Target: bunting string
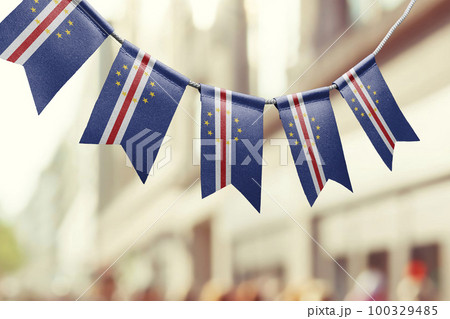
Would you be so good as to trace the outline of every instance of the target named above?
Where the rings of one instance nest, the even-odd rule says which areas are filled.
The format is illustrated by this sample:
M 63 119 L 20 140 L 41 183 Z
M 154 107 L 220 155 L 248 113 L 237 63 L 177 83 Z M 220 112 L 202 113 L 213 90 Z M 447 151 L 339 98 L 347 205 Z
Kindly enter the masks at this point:
M 329 180 L 334 180 L 352 192 L 352 187 L 337 124 L 330 99 L 330 91 L 337 89 L 346 101 L 386 166 L 391 170 L 396 143 L 402 141 L 418 141 L 419 139 L 401 111 L 379 69 L 375 57 L 410 13 L 417 0 L 411 0 L 405 11 L 379 44 L 375 51 L 327 87 L 278 97 L 269 100 L 195 82 L 179 73 L 117 34 L 109 23 L 85 0 L 22 0 L 21 4 L 0 24 L 0 58 L 24 66 L 38 113 L 42 112 L 55 95 L 109 36 L 120 42 L 121 46 L 79 143 L 86 144 L 121 145 L 143 183 L 147 180 L 165 136 L 187 86 L 199 90 L 201 101 L 201 178 L 202 197 L 207 197 L 230 185 L 238 189 L 256 210 L 260 212 L 264 138 L 263 119 L 265 105 L 275 105 L 278 110 L 299 178 L 308 201 L 312 207 Z
M 375 57 L 382 49 L 386 43 L 390 38 L 398 27 L 402 24 L 405 19 L 407 18 L 416 2 L 416 0 L 411 0 L 405 11 L 401 17 L 399 19 L 392 27 L 380 43 L 376 49 L 373 53 Z

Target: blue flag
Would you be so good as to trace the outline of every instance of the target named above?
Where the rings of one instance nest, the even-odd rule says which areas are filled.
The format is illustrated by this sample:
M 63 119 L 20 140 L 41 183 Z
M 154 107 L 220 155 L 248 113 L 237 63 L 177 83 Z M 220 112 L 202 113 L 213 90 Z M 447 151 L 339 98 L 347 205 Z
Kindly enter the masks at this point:
M 351 185 L 336 121 L 329 98 L 329 88 L 322 88 L 311 91 L 282 97 L 276 99 L 280 115 L 291 149 L 298 175 L 301 181 L 304 191 L 311 206 L 312 206 L 330 178 L 352 191 Z
M 341 77 L 335 83 L 338 87 L 341 94 L 345 99 L 349 105 L 377 151 L 386 165 L 392 170 L 392 164 L 395 145 L 397 141 L 419 141 L 419 139 L 411 127 L 402 113 L 386 83 L 376 63 L 373 53 Z
M 39 115 L 47 105 L 62 87 L 98 48 L 114 30 L 86 1 L 78 0 L 24 0 L 0 25 L 0 58 L 24 66 Z
M 264 99 L 238 93 L 205 85 L 201 85 L 202 121 L 201 137 L 202 141 L 201 154 L 201 181 L 203 198 L 208 196 L 231 184 L 235 186 L 247 199 L 257 211 L 260 211 L 261 198 L 262 148 L 264 143 L 263 134 L 263 121 L 259 120 L 262 116 L 265 104 Z
M 189 81 L 186 77 L 176 72 L 127 41 L 125 41 L 116 58 L 96 104 L 80 143 L 90 144 L 122 145 L 129 158 L 141 179 L 145 183 L 172 119 Z

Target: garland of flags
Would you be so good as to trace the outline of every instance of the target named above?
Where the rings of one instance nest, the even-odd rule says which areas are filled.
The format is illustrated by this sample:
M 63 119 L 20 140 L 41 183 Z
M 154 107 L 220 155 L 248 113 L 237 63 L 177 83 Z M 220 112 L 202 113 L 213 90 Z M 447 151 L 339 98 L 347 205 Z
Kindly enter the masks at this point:
M 261 98 L 193 82 L 129 42 L 121 40 L 122 45 L 112 66 L 81 140 L 85 144 L 121 145 L 126 153 L 143 183 L 146 181 L 164 138 L 186 88 L 189 84 L 199 89 L 201 97 L 201 180 L 202 196 L 206 197 L 231 184 L 241 192 L 256 210 L 260 212 L 262 169 L 263 124 L 262 117 L 266 101 Z M 385 164 L 391 169 L 396 142 L 419 140 L 398 106 L 375 61 L 375 56 L 399 24 L 405 19 L 416 1 L 412 0 L 405 13 L 391 30 L 376 51 L 334 82 L 333 86 L 280 97 L 274 99 L 291 149 L 298 175 L 309 203 L 313 205 L 330 178 L 352 191 L 352 189 L 338 129 L 330 100 L 330 89 L 338 89 L 350 107 Z M 23 0 L 13 12 L 0 23 L 0 58 L 24 66 L 39 115 L 57 93 L 109 36 L 119 39 L 111 25 L 85 0 Z

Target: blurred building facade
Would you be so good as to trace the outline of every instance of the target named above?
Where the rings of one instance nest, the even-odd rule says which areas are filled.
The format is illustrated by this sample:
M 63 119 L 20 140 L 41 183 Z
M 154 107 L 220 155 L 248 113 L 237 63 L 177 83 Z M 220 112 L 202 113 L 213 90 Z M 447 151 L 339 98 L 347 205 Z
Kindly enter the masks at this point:
M 337 91 L 331 94 L 355 194 L 330 182 L 313 209 L 308 206 L 284 140 L 284 133 L 275 107 L 269 106 L 264 118 L 265 135 L 262 201 L 262 211 L 259 215 L 234 188 L 228 188 L 202 201 L 199 180 L 199 96 L 192 88 L 187 90 L 169 130 L 167 142 L 158 155 L 155 168 L 146 185 L 141 184 L 120 148 L 76 146 L 76 141 L 89 117 L 91 98 L 81 99 L 79 113 L 56 157 L 42 177 L 35 195 L 15 224 L 20 242 L 27 256 L 26 264 L 16 275 L 16 290 L 5 298 L 76 298 L 82 294 L 85 299 L 155 299 L 178 300 L 216 299 L 299 299 L 306 300 L 363 298 L 350 295 L 356 280 L 369 291 L 376 280 L 380 281 L 381 299 L 403 299 L 401 286 L 411 261 L 420 261 L 434 292 L 422 298 L 450 299 L 450 276 L 444 271 L 450 264 L 449 206 L 446 194 L 450 188 L 450 149 L 444 145 L 450 129 L 446 122 L 450 97 L 449 63 L 443 63 L 450 52 L 450 35 L 449 2 L 444 0 L 417 2 L 412 14 L 376 59 L 403 111 L 423 142 L 397 145 L 393 173 L 387 170 Z M 215 24 L 206 29 L 197 28 L 193 10 L 200 10 L 195 1 L 169 0 L 161 16 L 164 23 L 156 31 L 145 18 L 135 18 L 155 5 L 152 1 L 131 0 L 120 19 L 112 21 L 117 30 L 164 62 L 197 81 L 246 93 L 268 97 L 307 90 L 328 85 L 371 52 L 403 11 L 407 1 L 380 1 L 371 8 L 371 1 L 357 0 L 286 1 L 285 11 L 278 12 L 280 6 L 266 1 L 217 1 Z M 90 71 L 102 84 L 118 48 L 111 39 L 94 57 L 100 69 Z M 278 37 L 269 43 L 260 32 L 282 32 L 275 17 L 269 23 L 263 14 L 289 14 L 290 21 L 285 26 L 288 38 Z M 360 16 L 360 21 L 329 49 L 330 45 Z M 97 95 L 101 86 L 85 86 L 86 95 Z M 271 78 L 272 70 L 264 66 L 272 63 L 282 70 Z M 376 272 L 381 279 L 365 280 L 369 271 Z M 142 23 L 149 29 L 144 35 L 135 31 Z M 92 288 L 84 292 L 105 270 L 108 270 Z

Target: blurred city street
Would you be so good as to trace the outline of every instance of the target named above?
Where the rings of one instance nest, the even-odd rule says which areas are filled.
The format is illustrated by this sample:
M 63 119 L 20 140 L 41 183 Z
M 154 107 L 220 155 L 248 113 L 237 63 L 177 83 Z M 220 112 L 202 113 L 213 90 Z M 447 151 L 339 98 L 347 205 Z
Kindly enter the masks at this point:
M 392 173 L 383 163 L 338 90 L 330 92 L 354 193 L 330 181 L 312 209 L 309 205 L 297 175 L 276 107 L 268 104 L 264 116 L 264 157 L 261 214 L 232 186 L 202 200 L 200 184 L 200 96 L 194 88 L 188 87 L 174 118 L 149 180 L 143 185 L 120 147 L 81 145 L 79 141 L 120 45 L 110 37 L 58 94 L 38 118 L 23 67 L 0 60 L 1 105 L 0 132 L 4 155 L 0 157 L 0 300 L 398 300 L 450 300 L 450 246 L 450 124 L 450 22 L 450 0 L 419 0 L 412 12 L 377 57 L 377 63 L 399 105 L 421 142 L 397 144 Z M 371 53 L 405 9 L 409 0 L 88 0 L 114 27 L 117 33 L 171 67 L 195 81 L 248 94 L 270 98 L 327 86 Z M 16 0 L 0 5 L 0 21 L 20 3 Z

